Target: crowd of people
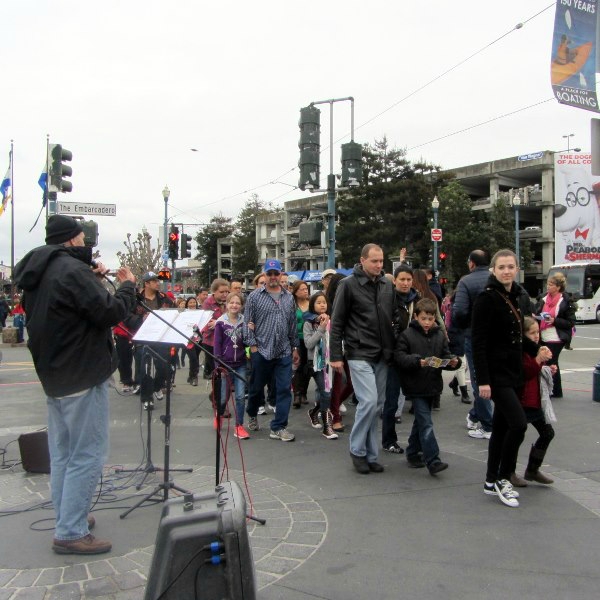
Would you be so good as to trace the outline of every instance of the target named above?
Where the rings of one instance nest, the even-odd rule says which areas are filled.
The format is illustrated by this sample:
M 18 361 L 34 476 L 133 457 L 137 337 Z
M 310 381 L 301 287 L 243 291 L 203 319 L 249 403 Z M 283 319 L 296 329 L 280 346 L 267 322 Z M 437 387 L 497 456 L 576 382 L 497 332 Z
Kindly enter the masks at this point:
M 266 259 L 263 271 L 253 280 L 254 290 L 244 294 L 241 281 L 218 279 L 183 302 L 160 290 L 159 278 L 153 271 L 143 275 L 141 288 L 135 290 L 135 278 L 126 266 L 116 272 L 120 287 L 111 295 L 99 280 L 108 270 L 91 260 L 91 249 L 84 246 L 81 225 L 70 217 L 55 215 L 48 219 L 46 245 L 29 252 L 15 268 L 15 280 L 23 293 L 22 309 L 35 367 L 48 399 L 52 497 L 57 519 L 53 551 L 66 554 L 94 554 L 110 551 L 111 544 L 90 534 L 95 520 L 87 513 L 108 447 L 108 383 L 116 356 L 124 393 L 136 393 L 150 374 L 152 399 L 159 400 L 173 380 L 177 362 L 190 365 L 187 383 L 197 387 L 203 353 L 203 377 L 222 381 L 218 393 L 213 389 L 216 428 L 231 402 L 236 438 L 247 439 L 260 433 L 259 415 L 271 411 L 269 438 L 292 443 L 296 436 L 288 427 L 290 410 L 307 406 L 309 424 L 328 441 L 338 440 L 346 427 L 343 422 L 344 402 L 353 394 L 356 410 L 348 439 L 351 464 L 359 474 L 383 473 L 379 450 L 405 455 L 410 468 L 425 468 L 433 477 L 448 468 L 435 437 L 432 412 L 439 409 L 443 369 L 455 372 L 449 387 L 471 408 L 466 418 L 469 437 L 489 440 L 487 467 L 483 491 L 511 507 L 519 506 L 517 487 L 526 487 L 530 481 L 551 485 L 553 479 L 539 470 L 554 434 L 551 397 L 561 399 L 563 392 L 558 361 L 562 349 L 570 343 L 575 320 L 575 306 L 565 291 L 565 275 L 556 272 L 547 280 L 547 292 L 535 305 L 517 281 L 517 258 L 511 250 L 499 250 L 490 261 L 485 250 L 474 250 L 468 257 L 469 272 L 446 298 L 432 271 L 413 268 L 403 260 L 391 275 L 383 273 L 384 251 L 376 244 L 366 244 L 350 275 L 344 276 L 329 268 L 323 272 L 320 289 L 311 294 L 307 283 L 286 275 L 278 259 Z M 150 313 L 165 308 L 211 313 L 180 348 L 156 343 L 152 357 L 132 339 Z M 529 422 L 540 435 L 531 449 L 523 478 L 516 473 L 517 454 Z M 401 446 L 396 430 L 406 401 L 414 418 L 406 449 Z M 466 386 L 466 368 L 470 376 L 472 402 Z M 311 379 L 316 385 L 312 402 L 308 390 Z

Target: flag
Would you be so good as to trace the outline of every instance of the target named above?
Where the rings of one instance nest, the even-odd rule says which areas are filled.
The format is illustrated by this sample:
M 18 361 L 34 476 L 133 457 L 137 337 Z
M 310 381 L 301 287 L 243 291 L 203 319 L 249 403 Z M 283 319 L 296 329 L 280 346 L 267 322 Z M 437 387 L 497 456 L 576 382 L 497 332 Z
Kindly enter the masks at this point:
M 2 202 L 0 206 L 0 216 L 4 212 L 8 203 L 12 196 L 12 183 L 11 179 L 12 153 L 11 153 L 9 161 L 9 166 L 0 186 L 0 191 L 2 195 Z
M 48 177 L 47 170 L 47 163 L 45 163 L 41 174 L 38 180 L 38 185 L 42 188 L 43 192 L 43 197 L 42 206 L 45 207 L 47 200 L 47 181 Z

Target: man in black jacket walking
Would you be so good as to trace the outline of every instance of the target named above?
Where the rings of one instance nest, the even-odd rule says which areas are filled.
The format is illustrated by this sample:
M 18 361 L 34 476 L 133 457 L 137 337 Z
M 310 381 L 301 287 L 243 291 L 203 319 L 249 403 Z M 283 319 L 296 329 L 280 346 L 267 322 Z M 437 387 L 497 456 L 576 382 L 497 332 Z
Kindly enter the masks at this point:
M 56 520 L 53 550 L 61 554 L 97 554 L 110 551 L 110 542 L 97 539 L 88 532 L 96 520 L 88 515 L 93 494 L 99 480 L 108 450 L 109 417 L 108 412 L 108 384 L 116 364 L 111 328 L 126 317 L 132 311 L 135 301 L 135 278 L 128 267 L 121 267 L 115 274 L 121 285 L 113 296 L 100 284 L 97 276 L 105 274 L 108 270 L 99 263 L 92 268 L 92 248 L 84 246 L 84 234 L 78 222 L 68 216 L 54 215 L 49 218 L 46 228 L 46 245 L 30 251 L 15 267 L 15 283 L 24 290 L 23 303 L 27 315 L 28 343 L 37 373 L 47 397 L 48 415 L 48 441 L 51 463 L 51 491 Z
M 367 244 L 362 249 L 360 263 L 355 266 L 352 274 L 340 282 L 336 295 L 331 323 L 330 344 L 330 359 L 332 368 L 339 373 L 343 372 L 342 339 L 358 404 L 350 439 L 350 452 L 354 467 L 361 474 L 384 471 L 378 462 L 377 417 L 384 404 L 388 366 L 393 354 L 395 340 L 392 327 L 394 307 L 394 289 L 382 270 L 384 257 L 382 249 L 374 244 Z

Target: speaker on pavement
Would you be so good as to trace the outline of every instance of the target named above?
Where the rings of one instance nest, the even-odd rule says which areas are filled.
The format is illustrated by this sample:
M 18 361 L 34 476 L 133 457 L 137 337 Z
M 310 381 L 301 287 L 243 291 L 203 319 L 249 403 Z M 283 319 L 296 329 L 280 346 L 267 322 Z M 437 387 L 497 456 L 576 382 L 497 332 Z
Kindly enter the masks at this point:
M 23 469 L 27 472 L 34 473 L 41 473 L 50 474 L 50 460 L 48 446 L 48 438 L 47 429 L 26 434 L 22 434 L 18 437 L 18 441 Z
M 189 494 L 169 500 L 164 504 L 155 544 L 155 548 L 145 593 L 144 600 L 188 600 L 207 599 L 230 600 L 256 600 L 255 571 L 246 523 L 246 502 L 240 487 L 234 482 L 225 482 L 215 488 L 214 492 L 202 494 Z

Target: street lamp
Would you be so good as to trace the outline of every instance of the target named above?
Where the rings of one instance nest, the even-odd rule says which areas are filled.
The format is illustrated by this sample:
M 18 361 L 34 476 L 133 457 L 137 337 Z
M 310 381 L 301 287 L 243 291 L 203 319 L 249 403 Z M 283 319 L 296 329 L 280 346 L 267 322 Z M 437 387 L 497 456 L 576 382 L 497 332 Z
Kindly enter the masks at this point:
M 520 270 L 520 243 L 519 220 L 519 209 L 521 202 L 518 192 L 512 199 L 512 204 L 514 208 L 515 212 L 515 243 L 517 262 L 517 266 Z M 520 281 L 520 274 L 519 279 Z
M 163 253 L 163 268 L 168 266 L 167 250 L 168 246 L 168 234 L 167 230 L 168 226 L 168 202 L 170 194 L 170 190 L 166 184 L 162 191 L 162 195 L 164 200 L 164 225 L 163 238 L 164 242 Z M 167 290 L 167 283 L 166 279 L 163 283 L 163 291 L 166 292 Z
M 572 132 L 571 134 L 563 135 L 562 137 L 567 140 L 567 151 L 570 151 L 570 138 L 575 136 L 574 135 Z
M 438 228 L 438 211 L 440 203 L 436 195 L 431 204 L 433 211 L 434 219 L 433 228 L 436 229 Z M 434 239 L 433 244 L 433 268 L 436 275 L 437 275 L 438 265 L 438 244 L 437 239 Z

